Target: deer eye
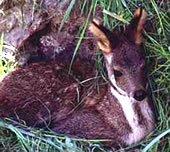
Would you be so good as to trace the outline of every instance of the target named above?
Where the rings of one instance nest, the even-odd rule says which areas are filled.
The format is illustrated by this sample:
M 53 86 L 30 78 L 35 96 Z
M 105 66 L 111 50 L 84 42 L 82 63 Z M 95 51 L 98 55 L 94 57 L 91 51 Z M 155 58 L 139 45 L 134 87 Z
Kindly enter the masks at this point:
M 114 70 L 114 73 L 115 77 L 121 77 L 123 75 L 122 72 L 118 71 L 119 70 Z

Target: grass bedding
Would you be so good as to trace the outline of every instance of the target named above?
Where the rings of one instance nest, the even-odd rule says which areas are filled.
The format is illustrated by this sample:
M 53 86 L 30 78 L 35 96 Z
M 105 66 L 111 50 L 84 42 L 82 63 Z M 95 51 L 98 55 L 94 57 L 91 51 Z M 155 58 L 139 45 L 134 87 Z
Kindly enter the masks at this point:
M 103 18 L 105 26 L 111 29 L 129 23 L 135 9 L 141 4 L 146 10 L 148 14 L 148 20 L 151 25 L 151 30 L 146 32 L 145 33 L 145 40 L 144 45 L 147 58 L 148 79 L 149 81 L 148 85 L 157 110 L 157 126 L 153 132 L 140 143 L 129 147 L 123 148 L 121 147 L 116 150 L 112 148 L 110 149 L 103 147 L 99 140 L 93 140 L 89 141 L 81 139 L 72 139 L 62 135 L 59 135 L 51 131 L 45 131 L 38 129 L 31 128 L 8 119 L 0 121 L 0 151 L 9 152 L 19 151 L 32 152 L 54 152 L 58 151 L 65 152 L 82 152 L 86 151 L 90 152 L 97 151 L 102 151 L 106 152 L 113 151 L 121 152 L 126 151 L 161 152 L 170 152 L 170 42 L 170 2 L 167 0 L 130 0 L 132 1 L 124 0 L 90 0 L 92 1 L 84 0 L 80 3 L 82 15 L 86 15 L 87 17 L 80 33 L 80 38 L 77 44 L 72 61 L 73 62 L 76 54 L 83 39 L 90 17 L 95 16 L 98 7 L 103 11 Z M 11 47 L 9 46 L 4 46 L 3 41 L 4 33 L 0 33 L 0 76 L 3 77 L 7 73 L 14 69 L 16 65 L 9 65 L 10 61 L 15 59 L 11 58 L 3 52 L 3 47 Z M 69 5 L 62 23 L 60 30 L 67 19 L 76 2 L 75 0 L 72 0 Z M 4 13 L 1 9 L 0 13 Z M 37 1 L 35 0 L 33 4 Z

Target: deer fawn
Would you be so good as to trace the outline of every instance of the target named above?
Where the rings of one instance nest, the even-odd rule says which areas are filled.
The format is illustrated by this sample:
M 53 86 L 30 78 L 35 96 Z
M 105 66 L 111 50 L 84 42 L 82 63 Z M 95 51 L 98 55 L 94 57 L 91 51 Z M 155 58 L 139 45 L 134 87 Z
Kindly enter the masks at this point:
M 29 125 L 34 126 L 46 122 L 55 132 L 74 136 L 79 138 L 94 139 L 108 139 L 108 141 L 103 144 L 110 145 L 129 145 L 140 141 L 154 129 L 155 121 L 154 113 L 152 109 L 152 102 L 147 95 L 145 87 L 146 83 L 145 75 L 144 71 L 145 61 L 141 45 L 142 41 L 142 33 L 147 14 L 144 9 L 138 8 L 135 12 L 130 24 L 120 32 L 115 31 L 111 32 L 104 27 L 96 20 L 92 21 L 89 26 L 89 30 L 93 33 L 97 40 L 97 43 L 104 57 L 108 76 L 108 83 L 107 87 L 101 87 L 101 93 L 97 94 L 94 90 L 91 95 L 87 96 L 80 106 L 77 106 L 78 91 L 82 93 L 81 88 L 76 80 L 73 76 L 68 77 L 62 65 L 56 61 L 53 61 L 34 63 L 18 69 L 4 78 L 0 85 L 0 117 L 11 117 L 16 119 L 23 120 Z M 88 70 L 85 66 L 83 70 Z

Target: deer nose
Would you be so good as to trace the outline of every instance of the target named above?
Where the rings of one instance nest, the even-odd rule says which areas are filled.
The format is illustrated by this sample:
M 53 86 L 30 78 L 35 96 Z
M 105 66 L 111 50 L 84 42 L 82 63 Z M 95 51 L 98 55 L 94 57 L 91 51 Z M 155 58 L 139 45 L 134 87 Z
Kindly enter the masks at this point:
M 143 90 L 139 90 L 135 92 L 134 96 L 135 100 L 140 101 L 144 100 L 145 99 L 147 95 L 145 91 Z

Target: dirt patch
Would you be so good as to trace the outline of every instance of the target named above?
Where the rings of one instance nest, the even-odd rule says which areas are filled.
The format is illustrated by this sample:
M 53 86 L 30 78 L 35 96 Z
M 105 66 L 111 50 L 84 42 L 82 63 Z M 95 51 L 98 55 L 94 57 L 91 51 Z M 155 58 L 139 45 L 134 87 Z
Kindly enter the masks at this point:
M 5 31 L 5 35 L 4 40 L 6 45 L 13 46 L 17 50 L 17 54 L 16 58 L 19 63 L 19 65 L 23 65 L 27 63 L 40 61 L 41 60 L 66 60 L 70 62 L 79 38 L 78 33 L 80 28 L 83 24 L 84 20 L 84 17 L 80 15 L 80 11 L 76 6 L 73 10 L 69 18 L 64 25 L 61 31 L 59 33 L 58 30 L 64 15 L 70 1 L 69 0 L 61 1 L 51 1 L 47 0 L 43 1 L 38 1 L 35 5 L 31 0 L 26 0 L 21 3 L 14 2 L 9 5 L 7 0 L 6 4 L 2 3 L 4 7 L 4 15 L 0 13 L 1 17 L 0 24 L 1 22 L 0 32 Z M 84 39 L 77 54 L 79 59 L 87 60 L 91 62 L 95 61 L 96 48 L 93 44 L 91 39 L 88 38 L 92 35 L 87 31 L 86 34 L 87 39 Z M 4 51 L 10 51 L 5 48 Z

